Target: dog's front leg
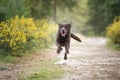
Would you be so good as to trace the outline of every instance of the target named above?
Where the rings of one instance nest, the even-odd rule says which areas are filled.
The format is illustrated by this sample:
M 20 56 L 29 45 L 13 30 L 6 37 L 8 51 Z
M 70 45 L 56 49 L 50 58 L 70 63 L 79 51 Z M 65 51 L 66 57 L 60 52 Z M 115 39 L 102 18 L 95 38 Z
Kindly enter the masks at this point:
M 59 54 L 61 52 L 62 48 L 60 44 L 58 44 L 57 49 L 57 53 Z

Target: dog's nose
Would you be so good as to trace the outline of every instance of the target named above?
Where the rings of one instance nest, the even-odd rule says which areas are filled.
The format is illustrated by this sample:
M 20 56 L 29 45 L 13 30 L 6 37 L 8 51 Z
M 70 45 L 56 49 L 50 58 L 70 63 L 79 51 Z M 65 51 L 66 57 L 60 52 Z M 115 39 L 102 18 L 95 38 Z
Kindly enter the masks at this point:
M 62 30 L 63 33 L 65 30 Z

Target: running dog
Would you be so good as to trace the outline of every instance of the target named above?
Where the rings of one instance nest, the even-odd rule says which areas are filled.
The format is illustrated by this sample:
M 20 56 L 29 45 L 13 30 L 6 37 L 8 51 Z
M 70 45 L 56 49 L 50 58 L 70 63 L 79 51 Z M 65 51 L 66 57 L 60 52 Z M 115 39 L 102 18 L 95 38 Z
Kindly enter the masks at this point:
M 57 47 L 57 51 L 56 51 L 59 55 L 60 51 L 61 53 L 62 47 L 65 47 L 65 52 L 64 59 L 67 60 L 67 54 L 69 53 L 70 43 L 70 39 L 71 37 L 76 40 L 80 42 L 81 42 L 81 39 L 75 35 L 76 34 L 71 33 L 71 23 L 69 24 L 58 24 L 58 29 L 56 41 Z

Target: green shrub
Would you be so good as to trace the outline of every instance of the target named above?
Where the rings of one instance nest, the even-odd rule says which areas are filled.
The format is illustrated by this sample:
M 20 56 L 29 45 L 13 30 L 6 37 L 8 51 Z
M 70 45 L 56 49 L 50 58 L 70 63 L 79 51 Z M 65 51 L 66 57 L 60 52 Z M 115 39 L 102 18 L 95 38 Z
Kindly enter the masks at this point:
M 53 36 L 51 35 L 55 35 L 56 28 L 57 28 L 55 24 L 51 23 L 47 23 L 49 22 L 45 20 L 33 20 L 33 18 L 28 18 L 16 16 L 16 17 L 6 21 L 1 22 L 0 25 L 0 33 L 1 31 L 0 38 L 0 48 L 3 49 L 4 49 L 4 51 L 10 50 L 11 51 L 18 51 L 16 52 L 21 51 L 19 52 L 24 51 L 35 49 L 37 48 L 39 49 L 45 47 L 46 47 L 50 44 L 53 39 Z
M 119 45 L 120 48 L 120 17 L 117 18 L 115 18 L 112 24 L 107 27 L 107 34 L 106 32 L 107 35 L 111 40 L 114 44 Z

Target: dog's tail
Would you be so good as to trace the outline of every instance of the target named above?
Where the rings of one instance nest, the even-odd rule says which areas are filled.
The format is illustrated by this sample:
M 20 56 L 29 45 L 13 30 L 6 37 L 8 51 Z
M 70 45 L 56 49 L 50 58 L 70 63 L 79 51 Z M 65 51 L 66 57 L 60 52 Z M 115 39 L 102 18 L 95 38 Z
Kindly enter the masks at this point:
M 75 35 L 76 34 L 71 33 L 71 37 L 76 40 L 80 42 L 81 42 L 81 39 Z

